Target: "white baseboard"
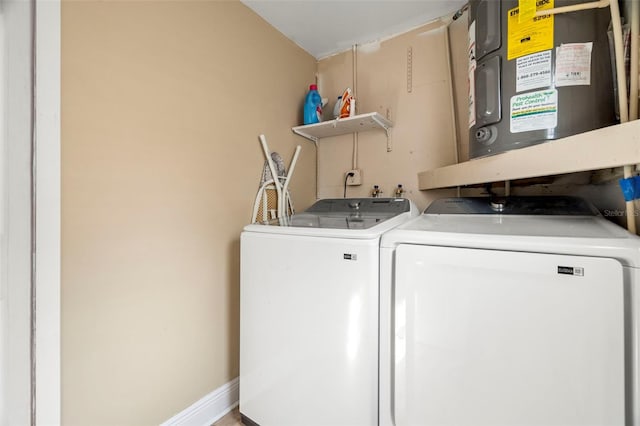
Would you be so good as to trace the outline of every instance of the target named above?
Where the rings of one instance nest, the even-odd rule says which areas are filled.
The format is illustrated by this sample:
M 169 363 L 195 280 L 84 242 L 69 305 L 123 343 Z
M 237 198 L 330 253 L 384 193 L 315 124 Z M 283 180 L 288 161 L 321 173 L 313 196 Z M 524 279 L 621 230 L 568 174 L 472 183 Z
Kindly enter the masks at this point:
M 202 398 L 184 410 L 163 423 L 159 426 L 210 426 L 237 406 L 239 399 L 239 379 L 235 378 Z

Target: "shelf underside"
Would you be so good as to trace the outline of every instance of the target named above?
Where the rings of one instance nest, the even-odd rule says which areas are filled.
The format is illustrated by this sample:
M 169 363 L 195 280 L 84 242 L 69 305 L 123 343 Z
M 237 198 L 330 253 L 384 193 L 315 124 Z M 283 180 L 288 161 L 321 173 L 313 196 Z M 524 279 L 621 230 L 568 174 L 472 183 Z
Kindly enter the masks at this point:
M 335 136 L 376 129 L 381 129 L 386 130 L 392 126 L 392 123 L 380 114 L 375 113 L 362 114 L 350 117 L 308 125 L 294 127 L 292 130 L 297 134 L 315 142 L 322 138 Z
M 611 168 L 640 163 L 640 119 L 635 121 L 608 127 L 524 148 L 422 172 L 418 174 L 420 190 L 425 190 L 521 179 Z

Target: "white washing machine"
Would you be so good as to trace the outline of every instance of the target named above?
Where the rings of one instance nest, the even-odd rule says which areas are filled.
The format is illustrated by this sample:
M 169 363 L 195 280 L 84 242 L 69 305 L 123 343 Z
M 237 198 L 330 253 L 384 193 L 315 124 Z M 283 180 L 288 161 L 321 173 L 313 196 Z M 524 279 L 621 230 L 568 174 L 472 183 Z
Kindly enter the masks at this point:
M 379 244 L 381 235 L 418 214 L 414 205 L 407 199 L 364 198 L 360 199 L 328 199 L 319 201 L 306 211 L 276 223 L 247 225 L 241 235 L 240 394 L 240 411 L 245 424 L 267 426 L 358 426 L 370 426 L 378 423 L 378 350 Z
M 584 201 L 574 198 L 513 198 L 490 204 L 487 198 L 459 198 L 439 200 L 431 204 L 424 214 L 384 235 L 381 242 L 380 425 L 533 426 L 640 425 L 638 389 L 638 331 L 640 239 L 606 220 Z

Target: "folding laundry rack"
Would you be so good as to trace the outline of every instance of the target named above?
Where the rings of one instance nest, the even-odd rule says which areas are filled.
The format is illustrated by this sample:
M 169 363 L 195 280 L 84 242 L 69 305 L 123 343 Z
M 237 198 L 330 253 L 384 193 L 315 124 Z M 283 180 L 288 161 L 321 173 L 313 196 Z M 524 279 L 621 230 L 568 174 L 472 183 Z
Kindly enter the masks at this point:
M 275 165 L 270 151 L 267 144 L 265 136 L 261 134 L 259 137 L 266 159 L 271 178 L 264 181 L 261 185 L 255 199 L 251 221 L 254 223 L 259 221 L 264 222 L 271 220 L 284 218 L 294 213 L 294 211 L 289 191 L 289 185 L 297 160 L 301 147 L 297 146 L 287 173 L 283 165 L 279 170 Z

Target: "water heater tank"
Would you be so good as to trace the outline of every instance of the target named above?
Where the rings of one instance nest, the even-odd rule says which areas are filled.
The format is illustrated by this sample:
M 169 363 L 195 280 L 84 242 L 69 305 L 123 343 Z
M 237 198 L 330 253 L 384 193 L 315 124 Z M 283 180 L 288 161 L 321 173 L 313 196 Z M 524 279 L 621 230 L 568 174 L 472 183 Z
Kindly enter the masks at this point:
M 490 155 L 580 133 L 616 123 L 611 58 L 607 33 L 610 17 L 609 8 L 580 11 L 532 18 L 525 10 L 520 18 L 519 0 L 471 0 L 469 19 L 469 157 L 474 158 Z M 584 2 L 580 0 L 536 0 L 537 11 Z

